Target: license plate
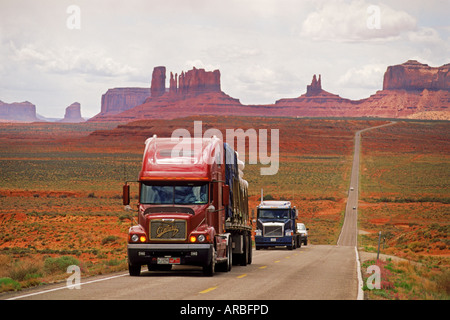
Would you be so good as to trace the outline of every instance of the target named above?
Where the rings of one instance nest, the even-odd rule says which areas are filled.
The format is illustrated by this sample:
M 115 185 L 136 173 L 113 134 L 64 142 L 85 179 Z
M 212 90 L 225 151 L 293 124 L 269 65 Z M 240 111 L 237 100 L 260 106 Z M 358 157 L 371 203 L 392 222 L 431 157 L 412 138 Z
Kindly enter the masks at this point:
M 276 242 L 277 239 L 275 238 L 271 238 L 270 241 L 275 242 Z
M 180 258 L 176 258 L 162 257 L 158 257 L 157 260 L 157 264 L 180 264 Z

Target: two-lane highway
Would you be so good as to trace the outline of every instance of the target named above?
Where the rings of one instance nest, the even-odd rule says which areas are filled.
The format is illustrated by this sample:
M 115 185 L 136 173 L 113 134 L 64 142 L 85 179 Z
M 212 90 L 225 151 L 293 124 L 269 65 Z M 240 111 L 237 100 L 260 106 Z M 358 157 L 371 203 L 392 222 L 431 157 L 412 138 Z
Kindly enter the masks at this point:
M 354 152 L 351 175 L 350 187 L 347 201 L 344 221 L 339 238 L 337 242 L 338 246 L 349 246 L 356 247 L 357 243 L 357 212 L 358 206 L 359 184 L 359 171 L 360 157 L 361 135 L 364 132 L 395 124 L 397 122 L 393 122 L 365 129 L 356 132 L 354 142 Z
M 362 286 L 357 256 L 357 216 L 359 160 L 361 132 L 385 126 L 383 125 L 359 131 L 355 134 L 355 144 L 350 187 L 343 227 L 337 245 L 307 245 L 295 250 L 276 249 L 253 251 L 253 264 L 246 266 L 233 266 L 231 272 L 217 273 L 212 277 L 204 277 L 200 269 L 195 267 L 177 266 L 170 272 L 143 271 L 141 277 L 130 277 L 127 272 L 95 277 L 82 278 L 79 289 L 66 287 L 66 283 L 30 289 L 20 292 L 1 294 L 0 299 L 68 299 L 72 300 L 83 299 L 128 299 L 137 300 L 141 299 L 164 300 L 207 300 L 211 299 L 236 300 L 325 299 L 360 299 Z
M 45 289 L 35 289 L 11 295 L 7 298 L 36 300 L 63 299 L 77 300 L 82 299 L 129 299 L 138 300 L 142 299 L 161 300 L 264 300 L 339 299 L 355 299 L 357 287 L 355 277 L 356 272 L 355 255 L 354 248 L 322 245 L 309 245 L 292 251 L 283 248 L 255 251 L 252 264 L 247 266 L 233 266 L 231 272 L 223 273 L 217 273 L 212 277 L 204 277 L 200 268 L 183 266 L 176 266 L 171 272 L 157 271 L 143 271 L 141 277 L 130 277 L 127 273 L 123 273 L 82 279 L 80 289 L 67 289 L 65 283 L 46 287 Z

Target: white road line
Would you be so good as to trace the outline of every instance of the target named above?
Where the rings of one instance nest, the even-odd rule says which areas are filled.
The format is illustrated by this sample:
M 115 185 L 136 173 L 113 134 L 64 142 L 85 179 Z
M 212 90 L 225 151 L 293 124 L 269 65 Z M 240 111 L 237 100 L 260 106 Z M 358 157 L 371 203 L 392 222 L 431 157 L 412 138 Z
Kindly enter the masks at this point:
M 46 293 L 60 290 L 65 289 L 69 289 L 74 287 L 97 282 L 104 281 L 112 279 L 129 275 L 129 273 L 125 273 L 125 274 L 118 275 L 100 279 L 89 281 L 82 283 L 60 287 L 52 289 L 46 290 L 41 291 L 23 295 L 14 297 L 5 300 L 15 300 L 24 298 L 37 295 Z
M 364 299 L 363 286 L 363 282 L 360 262 L 359 255 L 356 245 L 355 248 L 357 267 L 358 285 L 357 301 L 358 300 L 362 300 Z

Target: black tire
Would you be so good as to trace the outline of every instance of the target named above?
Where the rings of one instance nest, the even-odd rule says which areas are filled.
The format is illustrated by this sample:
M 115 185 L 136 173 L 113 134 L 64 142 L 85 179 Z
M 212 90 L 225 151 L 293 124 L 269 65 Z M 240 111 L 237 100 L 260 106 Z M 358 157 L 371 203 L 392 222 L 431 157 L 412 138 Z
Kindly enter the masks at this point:
M 244 242 L 242 247 L 243 247 L 244 252 L 241 254 L 240 255 L 240 265 L 242 266 L 246 266 L 248 263 L 248 238 L 246 234 L 244 235 L 243 236 L 243 240 Z
M 227 261 L 224 263 L 216 264 L 215 269 L 216 267 L 216 271 L 221 272 L 227 272 L 231 271 L 232 265 L 232 253 L 231 242 L 231 238 L 230 236 L 227 246 Z
M 205 266 L 203 266 L 203 274 L 206 276 L 211 277 L 214 275 L 215 267 L 215 262 L 216 260 L 215 255 L 215 251 L 214 246 L 212 247 L 211 258 Z
M 289 250 L 291 250 L 295 249 L 295 238 L 293 237 L 290 245 L 287 246 L 288 251 Z
M 252 264 L 252 241 L 251 234 L 249 234 L 248 237 L 248 264 Z
M 130 276 L 140 276 L 141 268 L 141 266 L 139 265 L 131 265 L 129 262 L 128 264 L 129 272 Z

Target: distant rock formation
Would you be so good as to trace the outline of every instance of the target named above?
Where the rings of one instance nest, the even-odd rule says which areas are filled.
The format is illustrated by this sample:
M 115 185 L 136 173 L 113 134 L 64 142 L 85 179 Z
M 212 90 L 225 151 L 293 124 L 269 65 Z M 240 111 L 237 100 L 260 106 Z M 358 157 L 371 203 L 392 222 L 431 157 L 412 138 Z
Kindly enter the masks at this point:
M 109 89 L 106 93 L 102 95 L 101 104 L 101 110 L 100 114 L 108 114 L 110 115 L 119 113 L 134 107 L 143 103 L 146 98 L 150 96 L 150 88 L 115 88 L 113 89 Z
M 20 102 L 6 103 L 0 100 L 0 121 L 8 121 L 29 122 L 38 121 L 38 118 L 36 116 L 36 106 L 28 101 L 18 103 Z
M 450 63 L 436 69 L 412 60 L 401 65 L 388 67 L 384 77 L 383 89 L 365 99 L 357 100 L 346 99 L 322 89 L 322 76 L 313 76 L 311 84 L 306 86 L 306 92 L 298 97 L 281 99 L 272 104 L 266 105 L 242 105 L 239 100 L 231 97 L 221 91 L 220 70 L 209 71 L 194 68 L 188 71 L 177 74 L 170 73 L 169 90 L 165 89 L 165 67 L 155 67 L 152 77 L 152 95 L 138 104 L 133 100 L 134 107 L 127 107 L 122 111 L 117 108 L 108 109 L 102 105 L 102 112 L 90 121 L 131 121 L 143 119 L 170 119 L 187 116 L 208 114 L 213 115 L 283 116 L 292 117 L 369 117 L 402 118 L 413 117 L 415 113 L 420 118 L 436 118 L 438 113 L 440 119 L 449 116 L 450 94 L 448 72 Z M 121 102 L 120 106 L 126 105 Z
M 76 102 L 75 102 L 66 108 L 64 118 L 59 122 L 76 123 L 83 122 L 86 120 L 81 117 L 81 107 L 80 103 Z
M 307 85 L 307 90 L 306 95 L 307 97 L 317 95 L 321 93 L 322 92 L 321 81 L 321 76 L 319 73 L 319 77 L 317 81 L 317 79 L 315 74 L 314 74 L 311 85 Z
M 177 73 L 174 78 L 172 72 L 171 75 L 170 87 L 169 91 L 171 94 L 175 94 L 183 96 L 190 95 L 196 95 L 211 92 L 221 92 L 220 79 L 220 70 L 208 71 L 203 70 L 205 69 L 197 69 L 194 67 L 193 69 L 186 72 L 182 72 L 177 80 Z
M 335 113 L 343 107 L 343 104 L 347 104 L 351 105 L 353 103 L 351 100 L 343 98 L 338 95 L 333 94 L 322 89 L 321 80 L 321 74 L 318 79 L 314 74 L 311 84 L 307 86 L 307 92 L 304 94 L 296 98 L 288 98 L 277 100 L 275 106 L 295 108 L 296 112 L 292 110 L 288 112 L 295 112 L 299 115 L 304 116 L 319 116 L 323 117 L 330 116 L 336 116 Z
M 426 64 L 423 64 L 415 60 L 408 60 L 407 62 L 402 64 L 388 67 L 386 72 L 385 72 L 383 84 L 383 90 L 396 90 L 419 91 L 423 91 L 424 89 L 436 91 L 439 90 L 450 90 L 450 77 L 449 72 L 450 68 L 450 64 L 447 64 L 440 67 L 431 67 Z
M 154 97 L 158 97 L 164 94 L 166 90 L 165 91 L 166 72 L 166 68 L 163 66 L 158 66 L 160 67 L 155 67 L 152 74 L 151 87 L 151 96 Z

